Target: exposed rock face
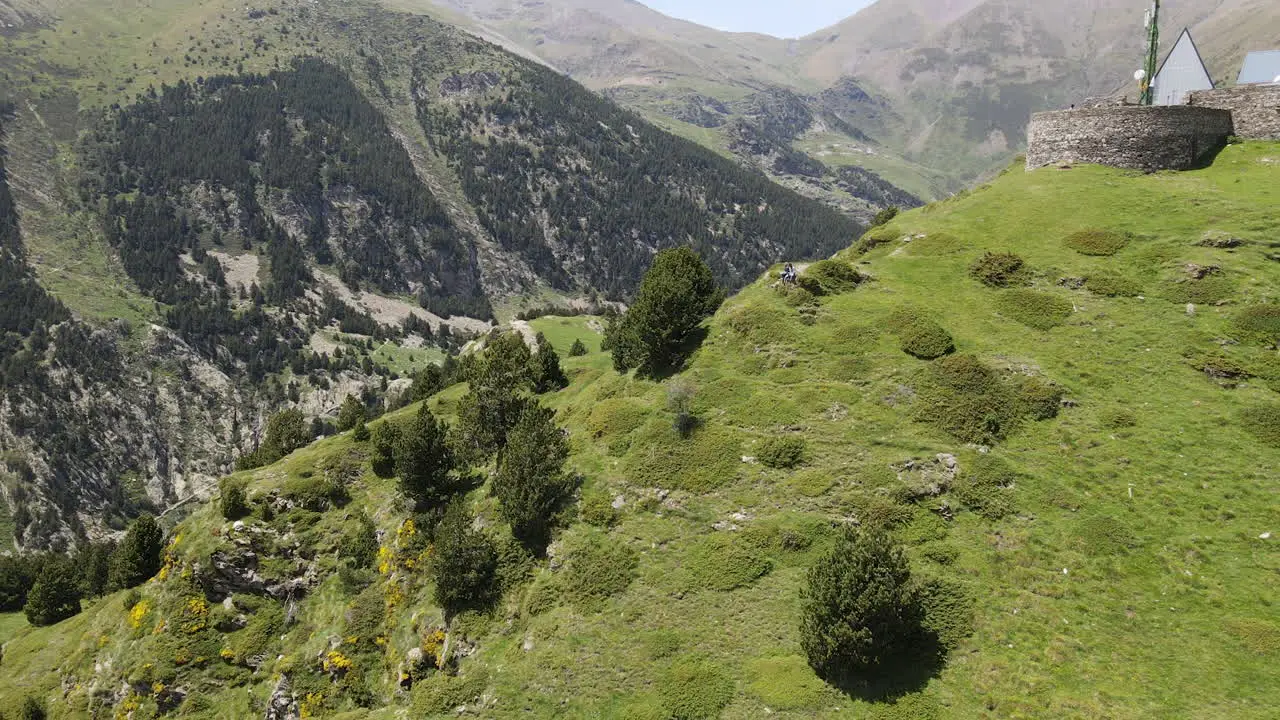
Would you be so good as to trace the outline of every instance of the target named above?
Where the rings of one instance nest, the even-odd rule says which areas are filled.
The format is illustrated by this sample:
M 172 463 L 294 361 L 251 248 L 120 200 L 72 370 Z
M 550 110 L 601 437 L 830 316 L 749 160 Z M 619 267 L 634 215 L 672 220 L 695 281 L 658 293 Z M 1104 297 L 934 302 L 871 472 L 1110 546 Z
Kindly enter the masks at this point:
M 469 94 L 482 93 L 501 84 L 502 79 L 499 73 L 488 71 L 453 75 L 444 79 L 440 86 L 440 94 L 445 97 L 462 94 Z
M 292 692 L 290 678 L 286 675 L 282 675 L 277 683 L 267 704 L 267 708 L 264 716 L 265 720 L 298 720 L 300 716 L 298 703 Z

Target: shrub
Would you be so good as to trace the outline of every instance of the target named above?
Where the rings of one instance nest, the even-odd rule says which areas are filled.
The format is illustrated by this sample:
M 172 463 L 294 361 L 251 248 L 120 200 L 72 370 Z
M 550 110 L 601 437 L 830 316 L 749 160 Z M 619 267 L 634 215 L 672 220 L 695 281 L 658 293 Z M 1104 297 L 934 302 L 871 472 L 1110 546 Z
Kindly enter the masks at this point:
M 1127 408 L 1110 408 L 1100 413 L 1099 419 L 1103 427 L 1110 430 L 1118 430 L 1135 427 L 1138 421 L 1136 416 L 1132 411 Z
M 852 265 L 845 262 L 832 260 L 822 260 L 811 265 L 804 274 L 804 278 L 812 279 L 816 284 L 819 290 L 815 295 L 834 295 L 854 290 L 864 279 Z
M 876 228 L 886 225 L 893 220 L 899 215 L 900 211 L 899 206 L 890 206 L 879 210 L 872 220 L 871 227 Z
M 757 459 L 764 466 L 775 469 L 788 469 L 796 467 L 804 462 L 807 444 L 804 438 L 792 436 L 775 436 L 764 441 L 757 453 Z
M 353 429 L 358 423 L 366 420 L 366 410 L 363 403 L 359 399 L 353 395 L 348 394 L 340 408 L 339 412 L 337 416 L 336 425 L 338 431 L 343 432 Z
M 1129 234 L 1111 231 L 1093 229 L 1074 233 L 1065 238 L 1064 243 L 1068 248 L 1084 255 L 1093 256 L 1111 256 L 1116 254 L 1127 246 L 1132 238 Z
M 770 708 L 778 710 L 813 710 L 826 698 L 827 691 L 821 680 L 815 676 L 803 657 L 794 656 L 760 658 L 748 662 L 747 669 L 752 679 L 747 688 L 749 693 L 759 699 Z
M 683 658 L 673 663 L 663 674 L 659 689 L 662 705 L 670 720 L 704 720 L 718 718 L 733 696 L 734 683 L 719 667 L 704 659 L 698 658 Z
M 926 318 L 917 317 L 898 331 L 901 349 L 908 354 L 923 360 L 933 360 L 953 352 L 955 348 L 953 339 L 949 332 L 936 323 Z
M 599 490 L 592 490 L 583 493 L 579 504 L 579 515 L 584 521 L 593 526 L 606 529 L 613 526 L 617 522 L 619 513 L 612 505 L 612 501 L 608 494 Z
M 247 482 L 243 480 L 230 478 L 223 478 L 219 483 L 219 506 L 221 513 L 225 519 L 233 521 L 244 517 L 249 514 L 246 489 Z
M 376 533 L 376 528 L 367 516 L 361 514 L 354 522 L 347 525 L 343 532 L 338 546 L 339 556 L 348 562 L 352 567 L 362 569 L 370 569 L 374 567 L 379 546 Z
M 891 224 L 873 228 L 865 233 L 854 246 L 855 253 L 864 254 L 879 246 L 892 242 L 902 236 L 901 230 Z
M 1269 347 L 1280 344 L 1280 304 L 1251 305 L 1238 313 L 1233 320 L 1233 326 L 1240 339 L 1258 343 Z
M 286 480 L 281 491 L 282 496 L 303 509 L 318 513 L 326 511 L 331 508 L 345 503 L 347 499 L 346 489 L 340 484 L 327 477 L 313 477 L 291 477 Z
M 352 438 L 355 442 L 362 443 L 370 440 L 371 434 L 364 419 L 360 417 L 357 421 L 352 430 Z
M 1242 423 L 1246 429 L 1257 437 L 1265 444 L 1280 448 L 1280 405 L 1263 405 L 1245 409 L 1241 415 Z
M 1186 280 L 1171 282 L 1166 285 L 1162 294 L 1166 299 L 1176 303 L 1183 304 L 1188 303 L 1200 305 L 1211 305 L 1228 300 L 1235 294 L 1235 283 L 1229 276 L 1218 274 L 1213 274 L 1197 280 Z
M 913 593 L 910 572 L 905 554 L 884 532 L 861 531 L 848 528 L 834 549 L 810 568 L 802 594 L 800 641 L 811 667 L 824 679 L 837 684 L 868 672 L 873 672 L 902 654 L 920 636 L 921 618 Z
M 952 485 L 953 495 L 967 508 L 990 520 L 998 520 L 1013 512 L 1014 506 L 1010 489 L 1016 482 L 1018 478 L 1017 472 L 1006 462 L 1000 458 L 989 454 L 979 454 L 969 465 L 968 469 L 960 475 Z
M 1011 253 L 995 253 L 987 252 L 970 266 L 970 276 L 989 287 L 1002 288 L 1013 287 L 1027 284 L 1030 280 L 1030 273 L 1023 259 L 1018 255 Z
M 285 615 L 282 607 L 276 602 L 268 601 L 251 613 L 248 623 L 244 628 L 231 635 L 228 647 L 230 654 L 229 659 L 238 664 L 248 664 L 255 659 L 265 656 L 278 642 L 285 625 Z
M 1141 295 L 1143 291 L 1141 284 L 1130 278 L 1114 273 L 1100 273 L 1091 276 L 1086 280 L 1085 287 L 1094 294 L 1106 297 L 1135 297 Z
M 1018 421 L 1020 409 L 1014 392 L 994 370 L 972 355 L 953 355 L 939 360 L 928 367 L 917 384 L 917 397 L 915 416 L 917 420 L 930 423 L 964 442 L 991 445 L 1003 440 Z
M 18 710 L 17 720 L 44 720 L 47 716 L 46 710 L 43 702 L 32 696 L 25 696 Z
M 606 536 L 593 535 L 569 552 L 565 562 L 564 579 L 567 597 L 581 608 L 591 610 L 598 609 L 605 600 L 626 590 L 634 578 L 638 560 L 637 552 L 620 542 L 611 540 Z
M 759 550 L 743 539 L 728 534 L 715 534 L 698 541 L 688 552 L 687 567 L 691 584 L 696 588 L 723 591 L 728 591 L 747 586 L 770 572 L 772 564 Z
M 472 703 L 482 695 L 487 684 L 487 676 L 474 670 L 466 675 L 451 675 L 443 672 L 433 674 L 425 680 L 414 684 L 412 691 L 412 714 L 417 717 L 450 714 L 458 707 Z
M 1040 421 L 1052 419 L 1058 416 L 1061 408 L 1063 393 L 1060 387 L 1037 377 L 1024 377 L 1018 383 L 1018 401 L 1021 407 L 1021 414 L 1029 417 L 1033 420 Z
M 1034 329 L 1046 331 L 1063 324 L 1073 311 L 1073 305 L 1069 300 L 1052 294 L 1026 289 L 1013 289 L 1001 293 L 997 298 L 996 304 L 999 311 L 1007 317 Z
M 580 357 L 588 354 L 588 349 L 581 339 L 575 339 L 568 353 L 568 357 Z
M 639 432 L 632 446 L 627 466 L 627 473 L 633 485 L 640 487 L 678 488 L 696 493 L 707 492 L 723 486 L 736 478 L 741 468 L 741 443 L 726 429 L 705 426 L 691 434 L 690 438 L 684 439 L 666 423 L 652 423 Z
M 936 637 L 940 647 L 946 650 L 954 650 L 967 637 L 972 634 L 975 604 L 974 598 L 964 585 L 952 579 L 936 577 L 929 577 L 918 582 L 916 586 L 916 599 L 920 604 L 923 617 L 922 624 L 925 630 Z

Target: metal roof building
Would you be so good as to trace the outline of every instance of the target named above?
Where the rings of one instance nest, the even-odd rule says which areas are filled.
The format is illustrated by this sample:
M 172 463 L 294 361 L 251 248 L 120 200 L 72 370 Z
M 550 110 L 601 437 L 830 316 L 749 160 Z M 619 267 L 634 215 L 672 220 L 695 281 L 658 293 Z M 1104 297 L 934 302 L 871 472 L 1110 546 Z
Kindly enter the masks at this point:
M 1189 92 L 1213 89 L 1214 84 L 1188 29 L 1184 29 L 1178 40 L 1157 73 L 1153 84 L 1154 92 L 1154 105 L 1183 105 Z
M 1280 50 L 1274 51 L 1252 52 L 1246 56 L 1237 84 L 1251 84 L 1280 83 Z

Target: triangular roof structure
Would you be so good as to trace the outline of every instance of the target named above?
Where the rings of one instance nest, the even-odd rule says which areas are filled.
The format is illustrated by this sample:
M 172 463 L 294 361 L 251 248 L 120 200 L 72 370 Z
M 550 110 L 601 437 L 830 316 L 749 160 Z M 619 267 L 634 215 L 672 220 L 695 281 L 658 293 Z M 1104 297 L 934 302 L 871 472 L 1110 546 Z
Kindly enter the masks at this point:
M 1280 50 L 1272 51 L 1251 52 L 1247 55 L 1237 82 L 1239 84 L 1253 84 L 1280 83 Z
M 1154 80 L 1154 105 L 1180 105 L 1185 103 L 1188 92 L 1213 89 L 1214 84 L 1188 28 L 1184 30 L 1157 73 Z

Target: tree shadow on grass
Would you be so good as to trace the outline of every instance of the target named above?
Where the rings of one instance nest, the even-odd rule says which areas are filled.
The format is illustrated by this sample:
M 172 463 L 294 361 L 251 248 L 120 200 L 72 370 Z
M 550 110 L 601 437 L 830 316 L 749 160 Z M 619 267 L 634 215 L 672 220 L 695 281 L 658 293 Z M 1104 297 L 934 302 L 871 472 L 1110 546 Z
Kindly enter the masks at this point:
M 662 382 L 678 374 L 684 370 L 689 359 L 701 346 L 709 335 L 709 328 L 703 325 L 690 332 L 672 353 L 669 361 L 657 364 L 642 369 L 642 374 L 656 382 Z
M 906 695 L 921 691 L 931 679 L 939 674 L 945 665 L 947 653 L 934 634 L 927 633 L 897 656 L 883 661 L 876 670 L 853 674 L 839 678 L 828 678 L 827 682 L 848 696 L 870 702 L 892 702 Z

